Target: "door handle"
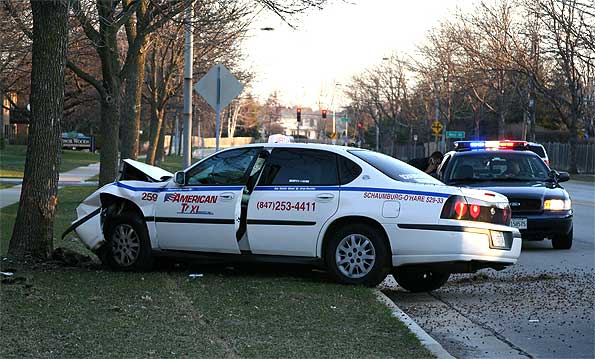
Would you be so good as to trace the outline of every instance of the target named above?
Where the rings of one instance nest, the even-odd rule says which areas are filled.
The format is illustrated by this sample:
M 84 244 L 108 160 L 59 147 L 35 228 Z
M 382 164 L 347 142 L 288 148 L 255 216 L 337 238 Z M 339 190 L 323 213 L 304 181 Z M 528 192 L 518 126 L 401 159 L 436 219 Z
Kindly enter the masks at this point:
M 316 198 L 322 200 L 330 200 L 334 198 L 335 196 L 331 193 L 323 193 L 316 195 Z
M 233 199 L 234 198 L 234 194 L 230 192 L 226 192 L 219 195 L 219 197 L 223 200 L 224 200 L 228 201 Z

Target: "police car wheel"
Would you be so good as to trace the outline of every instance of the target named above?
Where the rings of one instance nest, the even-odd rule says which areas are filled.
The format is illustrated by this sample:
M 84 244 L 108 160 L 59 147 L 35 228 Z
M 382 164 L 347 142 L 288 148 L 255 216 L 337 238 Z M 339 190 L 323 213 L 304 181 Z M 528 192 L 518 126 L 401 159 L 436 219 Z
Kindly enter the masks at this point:
M 349 224 L 336 231 L 326 247 L 326 262 L 330 273 L 340 283 L 371 286 L 376 286 L 384 280 L 389 271 L 389 257 L 387 247 L 385 243 L 384 234 L 375 228 L 365 224 Z
M 554 249 L 569 249 L 572 247 L 573 237 L 573 229 L 571 229 L 569 233 L 564 235 L 558 235 L 553 237 L 552 240 L 552 245 Z
M 393 276 L 399 285 L 408 291 L 413 292 L 427 292 L 435 290 L 443 286 L 449 280 L 450 273 L 446 272 L 438 272 L 422 266 L 407 266 L 405 267 L 398 267 L 393 270 Z
M 152 267 L 153 261 L 151 253 L 151 247 L 145 224 L 139 216 L 133 213 L 126 212 L 114 217 L 108 218 L 105 223 L 106 229 L 105 234 L 106 242 L 101 248 L 98 254 L 103 263 L 113 270 L 136 271 L 148 270 Z

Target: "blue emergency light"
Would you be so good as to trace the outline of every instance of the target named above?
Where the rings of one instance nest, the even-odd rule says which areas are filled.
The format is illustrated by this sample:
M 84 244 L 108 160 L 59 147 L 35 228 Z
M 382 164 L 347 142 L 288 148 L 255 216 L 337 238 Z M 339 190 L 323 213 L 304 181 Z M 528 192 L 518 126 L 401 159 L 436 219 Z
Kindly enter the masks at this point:
M 521 150 L 526 149 L 528 143 L 525 141 L 519 141 L 506 140 L 502 141 L 455 141 L 454 146 L 456 151 L 483 150 Z

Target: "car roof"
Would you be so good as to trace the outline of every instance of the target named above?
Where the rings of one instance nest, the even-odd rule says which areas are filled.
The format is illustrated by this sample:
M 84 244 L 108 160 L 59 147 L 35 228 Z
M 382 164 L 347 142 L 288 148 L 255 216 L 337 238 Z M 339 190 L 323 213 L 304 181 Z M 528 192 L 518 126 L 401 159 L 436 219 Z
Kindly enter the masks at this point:
M 242 148 L 256 147 L 275 148 L 292 148 L 313 149 L 324 150 L 333 152 L 338 153 L 346 153 L 351 150 L 355 150 L 368 151 L 368 150 L 352 147 L 337 145 L 324 144 L 312 143 L 254 143 L 245 145 L 233 147 L 224 150 Z

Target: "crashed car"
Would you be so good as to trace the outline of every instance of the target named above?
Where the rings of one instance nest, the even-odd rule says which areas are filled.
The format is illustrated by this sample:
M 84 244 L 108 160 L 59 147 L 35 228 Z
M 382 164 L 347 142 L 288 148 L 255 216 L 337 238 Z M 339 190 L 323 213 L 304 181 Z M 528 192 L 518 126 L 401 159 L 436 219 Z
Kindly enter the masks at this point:
M 401 286 L 410 291 L 427 291 L 437 289 L 447 281 L 451 273 L 472 272 L 484 268 L 502 269 L 515 263 L 520 254 L 521 240 L 519 230 L 510 227 L 510 208 L 506 197 L 490 191 L 458 188 L 447 186 L 430 176 L 396 159 L 376 152 L 348 147 L 311 144 L 282 144 L 268 143 L 243 146 L 220 151 L 175 174 L 131 160 L 125 160 L 118 180 L 99 189 L 77 207 L 78 218 L 71 227 L 85 245 L 96 252 L 105 264 L 117 270 L 148 270 L 156 258 L 167 256 L 194 258 L 215 257 L 226 260 L 262 260 L 272 262 L 315 263 L 325 268 L 340 283 L 375 286 L 391 272 Z

